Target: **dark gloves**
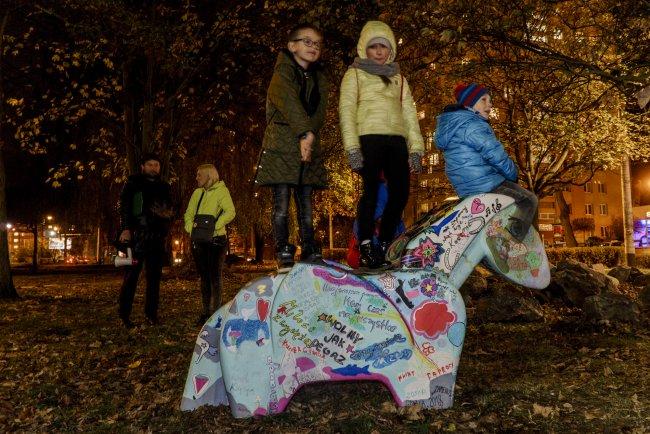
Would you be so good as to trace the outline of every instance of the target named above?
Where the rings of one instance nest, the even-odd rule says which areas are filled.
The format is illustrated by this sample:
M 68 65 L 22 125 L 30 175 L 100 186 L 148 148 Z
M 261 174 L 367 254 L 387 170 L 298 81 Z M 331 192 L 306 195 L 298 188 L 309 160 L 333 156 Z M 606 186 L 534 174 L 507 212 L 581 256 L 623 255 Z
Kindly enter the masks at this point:
M 409 166 L 412 173 L 416 173 L 417 174 L 421 173 L 422 169 L 422 165 L 421 161 L 422 155 L 421 153 L 410 153 L 409 156 Z
M 348 159 L 350 167 L 352 171 L 356 172 L 360 171 L 363 167 L 363 156 L 359 148 L 348 152 Z

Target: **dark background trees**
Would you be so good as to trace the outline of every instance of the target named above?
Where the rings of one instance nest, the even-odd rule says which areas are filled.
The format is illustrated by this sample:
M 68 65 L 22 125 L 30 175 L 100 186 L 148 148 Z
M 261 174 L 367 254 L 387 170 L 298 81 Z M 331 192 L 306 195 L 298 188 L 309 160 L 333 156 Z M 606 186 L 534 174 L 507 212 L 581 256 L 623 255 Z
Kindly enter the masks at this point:
M 194 168 L 204 161 L 214 161 L 234 196 L 239 216 L 232 225 L 243 237 L 262 238 L 269 234 L 269 199 L 266 191 L 253 188 L 252 179 L 264 128 L 264 97 L 277 52 L 284 46 L 286 32 L 299 21 L 311 21 L 323 28 L 326 38 L 324 57 L 331 83 L 330 108 L 324 140 L 332 173 L 332 188 L 317 195 L 317 220 L 324 222 L 335 216 L 353 216 L 357 181 L 346 167 L 337 127 L 337 87 L 343 73 L 355 55 L 358 32 L 367 19 L 383 19 L 393 27 L 400 41 L 398 58 L 410 82 L 418 107 L 426 115 L 421 127 L 425 136 L 434 132 L 433 116 L 452 100 L 451 89 L 457 80 L 487 82 L 492 88 L 499 114 L 493 124 L 516 159 L 525 184 L 541 196 L 556 194 L 569 184 L 585 183 L 596 170 L 616 167 L 618 154 L 634 155 L 647 141 L 647 113 L 635 109 L 634 95 L 648 84 L 650 50 L 647 29 L 648 10 L 639 2 L 565 0 L 507 4 L 496 0 L 419 2 L 385 1 L 306 1 L 286 2 L 176 1 L 40 0 L 32 1 L 0 0 L 2 31 L 0 50 L 0 156 L 13 156 L 4 163 L 24 166 L 24 170 L 0 166 L 0 221 L 24 216 L 31 204 L 61 197 L 59 204 L 72 200 L 85 212 L 76 221 L 100 221 L 105 234 L 110 234 L 116 196 L 125 177 L 138 169 L 137 162 L 142 152 L 157 151 L 165 158 L 164 174 L 172 183 L 180 209 L 193 186 Z M 6 175 L 9 191 L 31 192 L 8 197 L 8 215 L 4 215 L 3 179 Z M 6 252 L 6 231 L 0 235 L 0 272 Z M 10 277 L 0 286 L 10 288 Z M 423 193 L 431 195 L 440 184 Z

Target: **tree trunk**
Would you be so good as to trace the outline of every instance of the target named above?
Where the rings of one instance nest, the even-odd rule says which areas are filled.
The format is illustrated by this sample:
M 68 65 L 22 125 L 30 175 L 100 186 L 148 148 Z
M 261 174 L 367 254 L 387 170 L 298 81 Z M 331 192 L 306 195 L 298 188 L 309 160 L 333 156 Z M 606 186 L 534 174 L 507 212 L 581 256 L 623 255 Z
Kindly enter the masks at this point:
M 148 51 L 146 58 L 146 74 L 144 86 L 142 122 L 142 153 L 154 152 L 154 142 L 153 138 L 154 126 L 154 105 L 153 82 L 155 64 L 155 60 L 152 53 Z
M 560 220 L 564 229 L 564 236 L 567 247 L 577 247 L 577 242 L 574 235 L 570 220 L 569 208 L 564 198 L 562 191 L 556 191 L 554 195 L 556 202 L 560 211 Z
M 10 265 L 8 243 L 8 231 L 6 226 L 7 216 L 5 188 L 5 184 L 6 178 L 4 162 L 4 152 L 0 145 L 0 222 L 4 227 L 0 227 L 0 299 L 17 298 L 18 296 L 13 282 Z
M 123 87 L 125 96 L 124 111 L 124 136 L 126 157 L 129 170 L 129 174 L 135 174 L 139 172 L 138 167 L 139 154 L 136 145 L 136 112 L 132 86 L 133 86 L 131 68 L 131 62 L 126 61 L 123 67 Z
M 631 267 L 635 265 L 635 252 L 633 236 L 633 214 L 632 209 L 631 186 L 630 168 L 629 159 L 627 155 L 622 156 L 621 169 L 622 191 L 622 203 L 624 216 L 623 220 L 624 228 L 624 248 L 626 264 Z
M 33 240 L 32 264 L 31 268 L 31 272 L 35 274 L 38 270 L 38 223 L 35 223 L 32 228 Z
M 334 241 L 333 237 L 334 233 L 333 226 L 333 213 L 331 203 L 328 210 L 328 216 L 329 238 L 329 243 L 330 255 L 333 250 L 334 246 Z
M 254 234 L 255 259 L 255 263 L 261 264 L 263 262 L 264 246 L 264 238 L 261 234 L 259 230 L 255 227 Z
M 0 224 L 4 226 L 0 228 L 0 299 L 18 298 L 18 295 L 13 282 L 10 265 L 8 241 L 8 233 L 6 225 L 7 219 L 6 194 L 6 175 L 4 161 L 4 148 L 5 144 L 3 138 L 4 131 L 2 127 L 5 121 L 4 105 L 5 101 L 3 82 L 2 59 L 4 48 L 2 43 L 4 40 L 4 33 L 9 16 L 9 10 L 6 10 L 0 24 Z

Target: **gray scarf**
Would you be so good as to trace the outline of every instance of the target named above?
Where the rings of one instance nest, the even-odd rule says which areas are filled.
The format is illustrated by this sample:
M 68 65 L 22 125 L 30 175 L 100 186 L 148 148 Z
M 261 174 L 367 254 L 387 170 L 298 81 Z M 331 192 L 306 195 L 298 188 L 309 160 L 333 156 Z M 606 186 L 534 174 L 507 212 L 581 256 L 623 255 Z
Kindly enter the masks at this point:
M 356 57 L 354 61 L 349 68 L 358 68 L 368 73 L 381 76 L 392 77 L 400 73 L 400 68 L 398 62 L 387 63 L 382 65 L 378 64 L 373 61 L 369 59 L 363 59 Z

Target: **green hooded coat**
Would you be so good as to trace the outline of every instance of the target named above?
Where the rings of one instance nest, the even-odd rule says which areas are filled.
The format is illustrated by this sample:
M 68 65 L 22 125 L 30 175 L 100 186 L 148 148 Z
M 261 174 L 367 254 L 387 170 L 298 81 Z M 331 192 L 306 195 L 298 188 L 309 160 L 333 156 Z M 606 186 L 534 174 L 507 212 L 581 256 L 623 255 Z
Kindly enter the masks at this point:
M 262 152 L 260 156 L 256 177 L 256 185 L 288 184 L 293 185 L 309 185 L 315 188 L 327 188 L 327 174 L 323 162 L 322 151 L 319 140 L 319 131 L 324 122 L 328 91 L 328 87 L 324 74 L 317 68 L 312 66 L 306 71 L 295 61 L 292 54 L 286 49 L 279 54 L 267 93 L 266 114 L 267 125 L 264 136 Z M 310 130 L 316 135 L 312 149 L 312 162 L 301 164 L 301 157 L 299 137 Z

